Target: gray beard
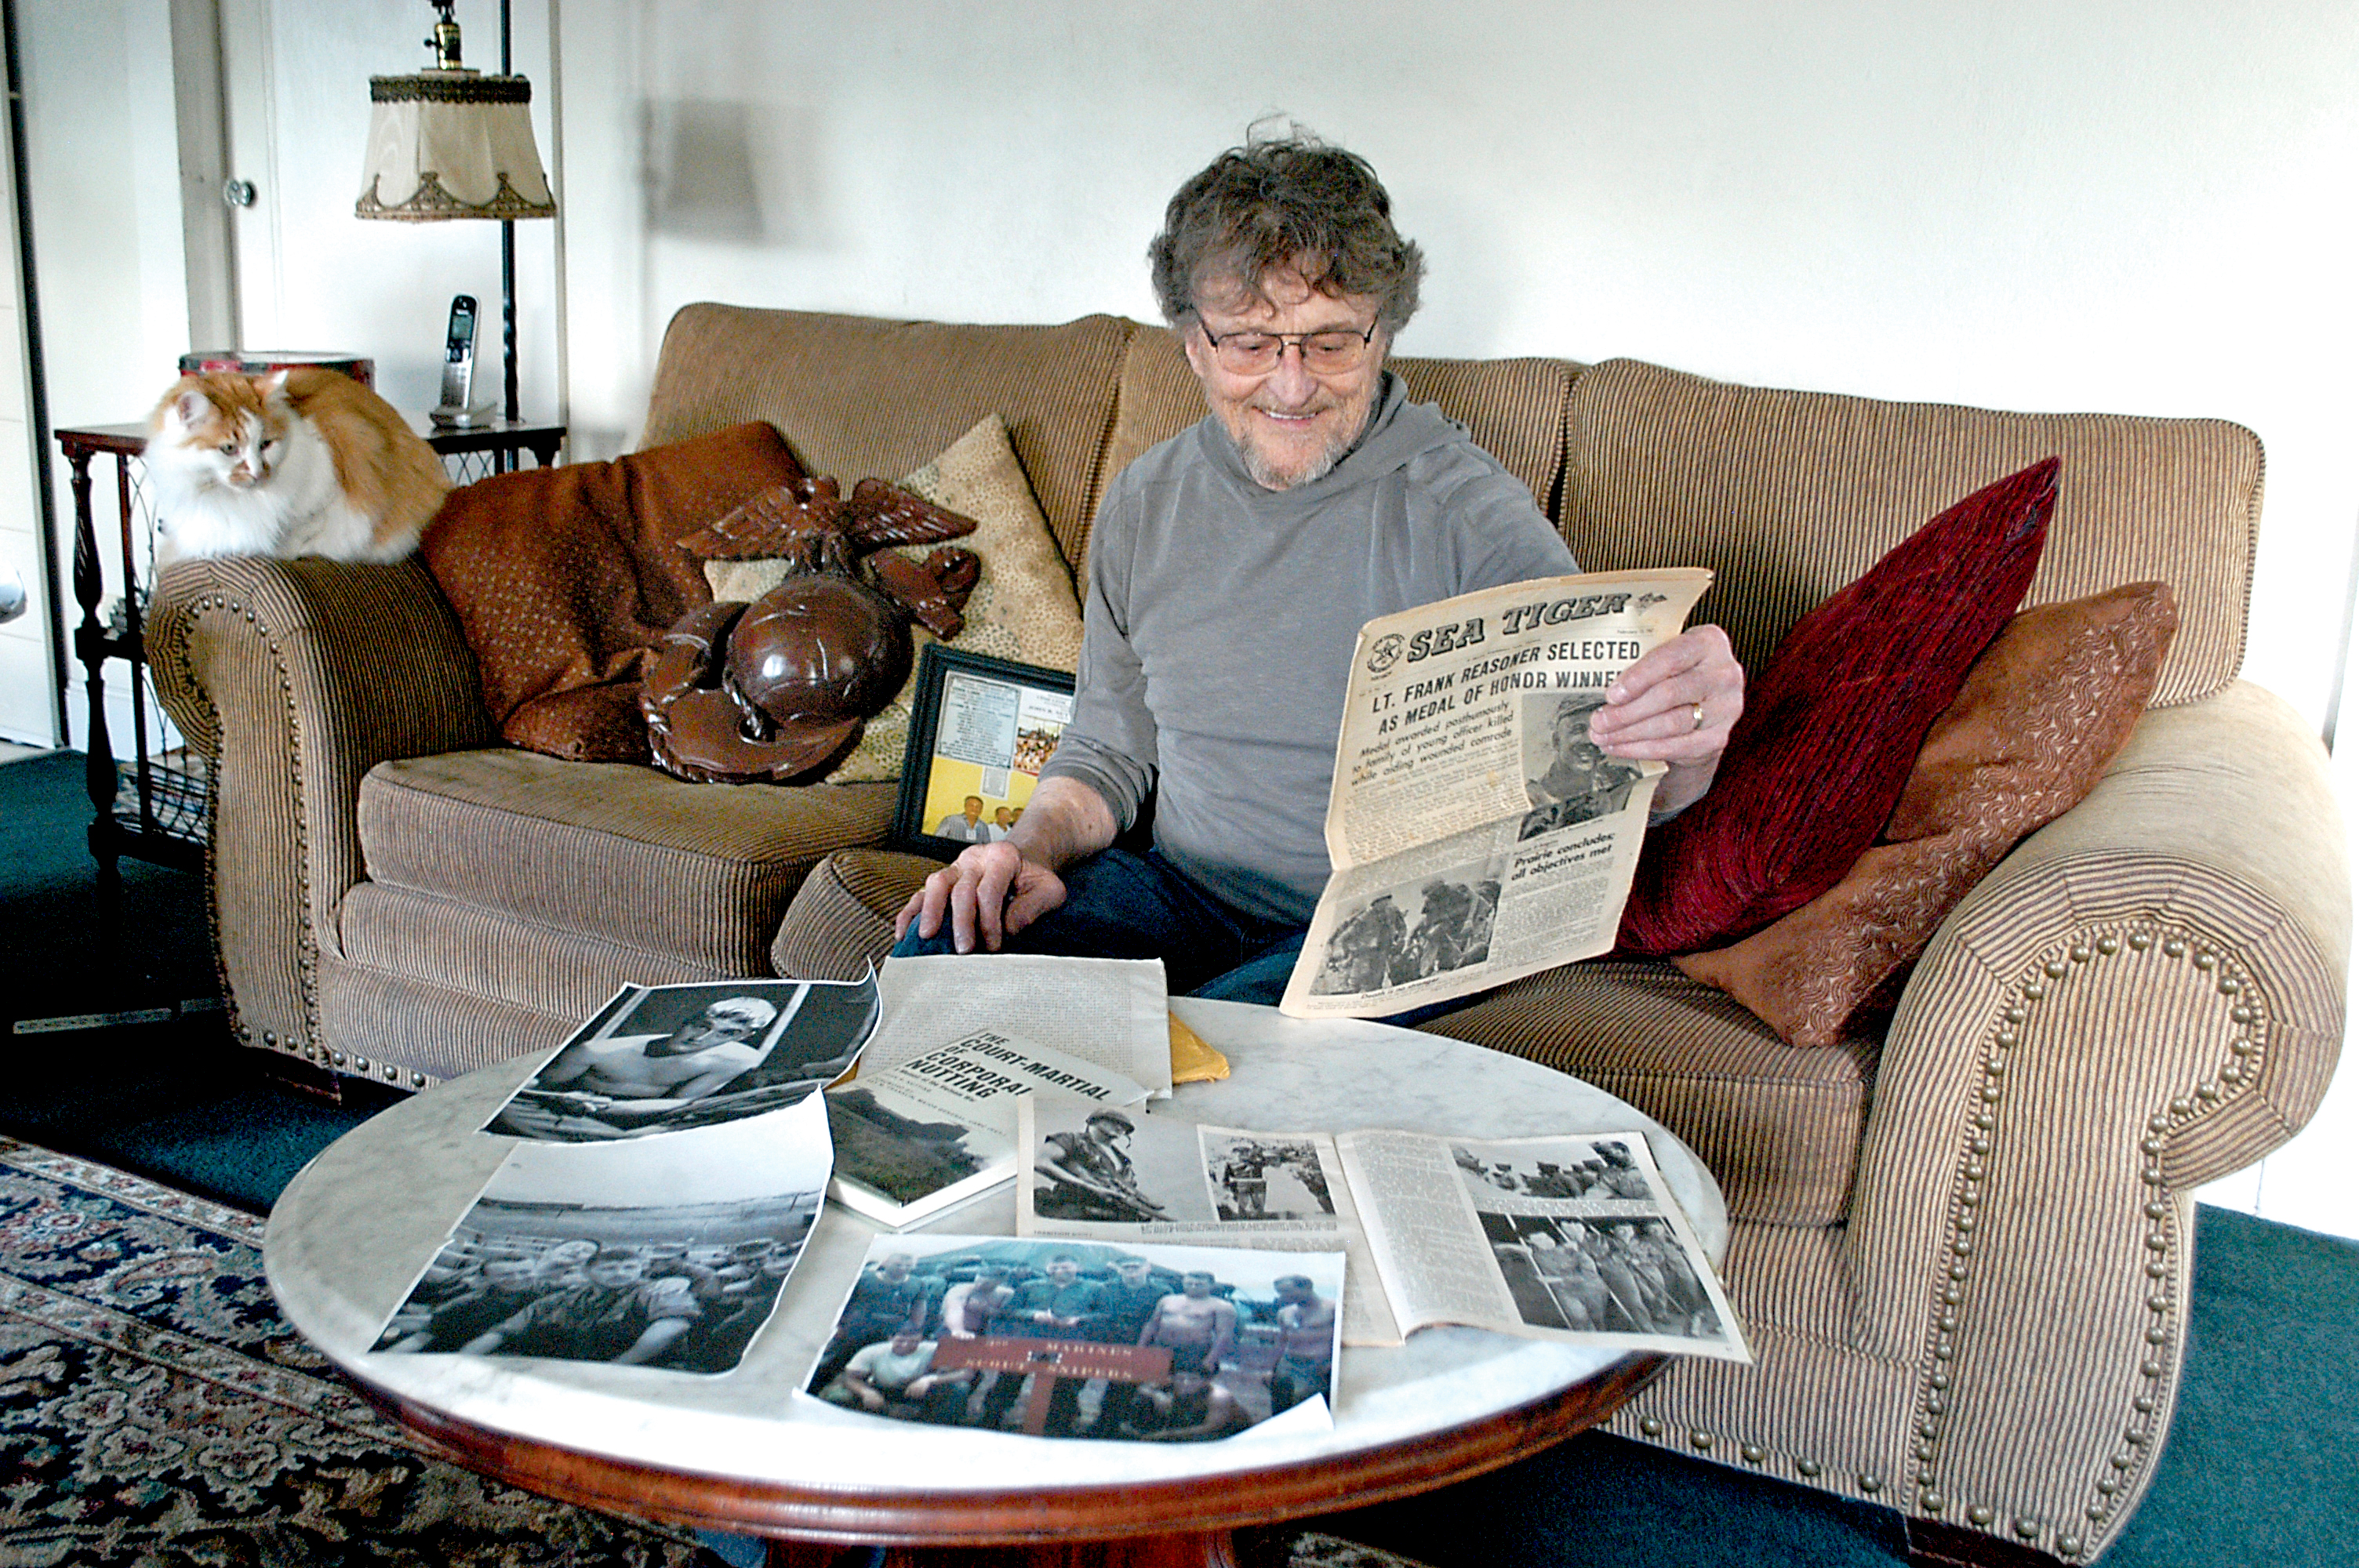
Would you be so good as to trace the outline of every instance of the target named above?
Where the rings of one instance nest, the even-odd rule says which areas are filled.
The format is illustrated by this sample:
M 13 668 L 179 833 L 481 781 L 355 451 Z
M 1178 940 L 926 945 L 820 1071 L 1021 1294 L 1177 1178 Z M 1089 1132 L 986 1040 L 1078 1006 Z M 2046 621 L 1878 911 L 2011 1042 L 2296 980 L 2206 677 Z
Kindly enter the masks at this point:
M 1324 477 L 1355 449 L 1375 422 L 1375 406 L 1372 405 L 1367 418 L 1357 432 L 1332 439 L 1308 469 L 1290 480 L 1271 471 L 1256 450 L 1242 441 L 1233 441 L 1249 475 L 1259 486 L 1274 491 L 1283 491 L 1306 485 Z

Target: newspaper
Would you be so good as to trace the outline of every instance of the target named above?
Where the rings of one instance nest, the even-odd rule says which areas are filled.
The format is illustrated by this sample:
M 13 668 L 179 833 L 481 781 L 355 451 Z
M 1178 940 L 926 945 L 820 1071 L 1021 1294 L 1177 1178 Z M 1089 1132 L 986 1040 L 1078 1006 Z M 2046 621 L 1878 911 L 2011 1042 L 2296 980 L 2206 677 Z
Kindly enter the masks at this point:
M 1038 1094 L 1019 1101 L 1019 1125 L 1032 1175 L 1018 1186 L 1018 1235 L 1344 1252 L 1351 1288 L 1343 1302 L 1344 1345 L 1398 1345 L 1408 1332 L 1438 1324 L 1467 1325 L 1503 1333 L 1750 1362 L 1752 1358 L 1717 1275 L 1655 1165 L 1644 1133 L 1634 1131 L 1485 1141 L 1386 1130 L 1269 1132 L 1191 1123 L 1171 1115 L 1135 1114 Z
M 883 1072 L 982 1030 L 1001 1030 L 1018 1019 L 1026 1039 L 1140 1084 L 1157 1098 L 1169 1098 L 1172 1085 L 1168 998 L 1161 961 L 978 953 L 970 955 L 887 958 L 877 974 L 881 1015 L 861 1062 L 862 1075 Z
M 1677 634 L 1712 575 L 1700 568 L 1543 579 L 1460 597 L 1368 622 L 1355 647 L 1325 827 L 1332 871 L 1280 1007 L 1294 1016 L 1382 1016 L 1472 993 L 1612 947 L 1663 764 L 1610 759 L 1587 740 L 1587 721 L 1611 683 L 1646 651 Z

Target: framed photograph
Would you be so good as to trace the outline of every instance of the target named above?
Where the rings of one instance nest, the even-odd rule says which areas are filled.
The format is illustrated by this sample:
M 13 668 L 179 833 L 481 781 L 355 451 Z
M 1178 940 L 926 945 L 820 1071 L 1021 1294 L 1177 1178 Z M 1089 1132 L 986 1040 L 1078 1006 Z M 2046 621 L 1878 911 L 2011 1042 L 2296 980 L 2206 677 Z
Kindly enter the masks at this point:
M 1067 673 L 929 643 L 921 654 L 893 834 L 896 846 L 945 859 L 954 858 L 967 845 L 1005 838 L 1027 805 L 1039 773 L 1072 715 L 1074 677 Z

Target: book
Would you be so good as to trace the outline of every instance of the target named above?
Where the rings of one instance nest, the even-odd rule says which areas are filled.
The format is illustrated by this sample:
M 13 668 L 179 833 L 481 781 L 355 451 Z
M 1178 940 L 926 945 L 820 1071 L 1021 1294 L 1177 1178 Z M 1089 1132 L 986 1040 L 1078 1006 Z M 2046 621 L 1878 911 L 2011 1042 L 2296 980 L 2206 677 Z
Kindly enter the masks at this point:
M 1147 1101 L 1149 1089 L 1125 1076 L 1052 1048 L 992 1029 L 975 1029 L 953 1043 L 832 1087 L 825 1095 L 837 1162 L 829 1194 L 846 1207 L 898 1230 L 1012 1181 L 1017 1166 L 1016 1099 L 1038 1090 L 1070 1096 L 1101 1106 L 1136 1107 Z

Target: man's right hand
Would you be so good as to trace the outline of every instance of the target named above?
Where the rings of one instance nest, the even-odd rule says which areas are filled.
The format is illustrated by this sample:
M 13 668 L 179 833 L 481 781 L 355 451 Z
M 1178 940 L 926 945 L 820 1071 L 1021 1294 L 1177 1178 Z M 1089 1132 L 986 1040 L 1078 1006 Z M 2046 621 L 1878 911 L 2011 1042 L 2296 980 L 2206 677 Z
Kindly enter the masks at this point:
M 1066 901 L 1063 880 L 1047 866 L 1026 858 L 1011 840 L 967 847 L 951 864 L 932 874 L 896 917 L 897 941 L 915 924 L 919 936 L 931 938 L 940 933 L 947 917 L 955 951 L 963 954 L 977 950 L 999 951 L 1006 935 L 1020 931 Z

